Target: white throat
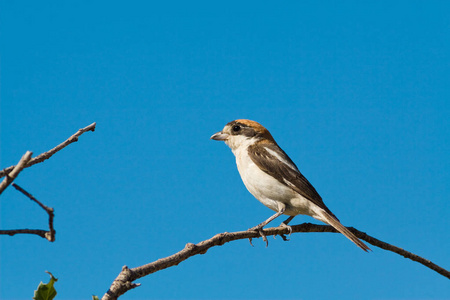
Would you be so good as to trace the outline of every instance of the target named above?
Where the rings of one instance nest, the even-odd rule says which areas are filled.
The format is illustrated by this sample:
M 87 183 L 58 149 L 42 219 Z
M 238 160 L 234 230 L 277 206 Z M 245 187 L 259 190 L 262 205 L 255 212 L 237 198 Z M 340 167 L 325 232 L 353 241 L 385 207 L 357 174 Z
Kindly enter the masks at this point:
M 254 137 L 250 138 L 245 136 L 239 135 L 235 136 L 232 136 L 225 141 L 225 142 L 231 149 L 234 155 L 237 153 L 235 152 L 244 150 L 247 151 L 248 147 L 254 144 L 259 139 Z

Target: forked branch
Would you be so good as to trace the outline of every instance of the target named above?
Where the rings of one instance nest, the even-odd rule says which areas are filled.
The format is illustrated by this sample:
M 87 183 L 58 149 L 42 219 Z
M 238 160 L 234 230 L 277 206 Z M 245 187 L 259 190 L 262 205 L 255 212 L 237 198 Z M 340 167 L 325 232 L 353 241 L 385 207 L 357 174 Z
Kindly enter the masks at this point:
M 22 157 L 16 166 L 12 166 L 11 170 L 8 174 L 0 184 L 0 194 L 10 185 L 19 174 L 26 166 L 29 162 L 31 158 L 33 152 L 27 151 Z
M 29 198 L 31 200 L 36 203 L 44 210 L 45 210 L 49 217 L 49 229 L 48 231 L 37 229 L 20 229 L 4 230 L 0 230 L 0 234 L 12 236 L 16 234 L 34 234 L 46 239 L 51 242 L 55 242 L 55 235 L 56 231 L 54 229 L 53 225 L 54 213 L 54 209 L 45 205 L 39 201 L 29 193 L 19 186 L 13 182 L 12 186 Z
M 27 151 L 16 166 L 11 166 L 0 171 L 0 178 L 5 177 L 0 184 L 0 194 L 9 186 L 23 169 L 44 161 L 44 160 L 48 159 L 56 153 L 72 143 L 78 141 L 78 137 L 88 131 L 95 131 L 96 122 L 95 122 L 90 125 L 80 129 L 66 140 L 62 143 L 50 150 L 41 154 L 34 158 L 31 158 L 32 152 Z M 49 217 L 49 230 L 31 229 L 22 229 L 0 230 L 0 235 L 8 235 L 12 236 L 18 234 L 34 234 L 53 242 L 55 239 L 55 231 L 53 226 L 54 212 L 53 208 L 48 207 L 39 201 L 26 191 L 19 186 L 13 183 L 14 187 L 40 206 L 40 207 L 46 211 Z

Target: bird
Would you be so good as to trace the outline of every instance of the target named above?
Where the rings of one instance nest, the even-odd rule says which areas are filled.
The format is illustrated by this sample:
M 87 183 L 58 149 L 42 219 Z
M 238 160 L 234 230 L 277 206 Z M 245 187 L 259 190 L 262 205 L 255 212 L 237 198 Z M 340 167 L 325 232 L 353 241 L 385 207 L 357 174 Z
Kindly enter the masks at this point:
M 266 225 L 283 214 L 289 216 L 280 226 L 287 227 L 291 233 L 292 229 L 288 224 L 296 215 L 307 215 L 332 226 L 360 248 L 367 252 L 371 249 L 354 235 L 351 231 L 342 225 L 339 220 L 324 203 L 321 197 L 309 181 L 304 177 L 295 164 L 276 142 L 270 132 L 258 122 L 245 119 L 237 119 L 226 124 L 222 131 L 216 133 L 211 136 L 211 140 L 223 141 L 230 147 L 236 159 L 237 168 L 243 182 L 249 192 L 258 200 L 267 207 L 276 212 L 268 219 L 256 226 L 248 229 L 252 231 L 258 231 L 268 246 L 267 240 L 262 230 Z

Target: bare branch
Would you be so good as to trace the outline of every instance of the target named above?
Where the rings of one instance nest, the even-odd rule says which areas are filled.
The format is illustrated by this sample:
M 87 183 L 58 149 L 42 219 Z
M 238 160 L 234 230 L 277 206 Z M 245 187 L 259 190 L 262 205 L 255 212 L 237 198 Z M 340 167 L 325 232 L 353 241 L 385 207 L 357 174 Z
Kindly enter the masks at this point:
M 249 239 L 261 237 L 259 233 L 255 231 L 242 231 L 230 233 L 227 232 L 218 234 L 209 239 L 196 244 L 188 243 L 184 249 L 172 255 L 142 266 L 130 269 L 125 265 L 122 270 L 112 284 L 110 288 L 103 296 L 101 300 L 115 300 L 123 294 L 140 285 L 132 282 L 138 279 L 161 270 L 177 265 L 187 259 L 198 254 L 205 254 L 211 248 L 215 246 L 220 246 L 228 242 L 241 239 Z M 393 252 L 420 263 L 429 268 L 450 279 L 450 272 L 438 266 L 430 261 L 412 253 L 372 237 L 350 226 L 349 230 L 359 238 L 379 248 Z M 292 226 L 292 232 L 337 232 L 334 228 L 328 225 L 319 225 L 308 223 Z M 272 228 L 264 229 L 264 235 L 276 235 L 289 234 L 289 229 L 285 227 L 276 227 Z
M 16 166 L 9 167 L 11 168 L 11 170 L 5 178 L 0 184 L 0 194 L 8 187 L 25 167 L 30 160 L 33 152 L 27 151 L 22 157 Z
M 49 216 L 49 231 L 45 232 L 44 237 L 51 242 L 55 241 L 55 236 L 56 232 L 54 229 L 53 225 L 54 213 L 54 209 L 45 205 L 39 201 L 29 193 L 19 186 L 17 184 L 13 183 L 13 187 L 17 189 L 17 190 L 21 192 L 31 200 L 38 204 L 42 209 L 46 211 Z
M 19 186 L 13 182 L 12 186 L 29 198 L 31 200 L 38 204 L 42 209 L 46 211 L 49 216 L 49 231 L 42 230 L 38 229 L 22 229 L 4 230 L 0 230 L 0 235 L 8 235 L 12 236 L 16 234 L 34 234 L 39 236 L 45 238 L 51 242 L 55 241 L 55 235 L 56 231 L 54 229 L 53 225 L 54 213 L 54 209 L 45 205 L 39 201 L 29 193 Z
M 77 141 L 79 136 L 88 131 L 95 131 L 96 122 L 95 122 L 88 126 L 79 130 L 65 141 L 52 149 L 39 155 L 35 158 L 31 158 L 32 152 L 28 151 L 25 154 L 16 166 L 12 166 L 0 171 L 0 178 L 6 176 L 4 180 L 0 184 L 0 194 L 5 190 L 8 185 L 12 182 L 23 169 L 44 161 L 44 160 L 48 159 L 57 152 L 61 150 L 70 144 Z M 37 229 L 24 229 L 0 230 L 0 235 L 8 235 L 12 236 L 16 234 L 35 234 L 52 242 L 55 241 L 55 231 L 53 226 L 54 214 L 54 209 L 43 204 L 26 191 L 19 186 L 13 183 L 14 187 L 40 206 L 40 207 L 46 211 L 49 216 L 49 231 Z
M 37 235 L 43 238 L 48 239 L 47 237 L 48 235 L 48 231 L 39 229 L 14 229 L 10 230 L 0 230 L 0 235 L 8 235 L 13 236 L 17 234 L 32 234 Z
M 95 131 L 96 124 L 95 122 L 90 125 L 84 128 L 80 129 L 74 134 L 65 141 L 52 149 L 37 156 L 30 160 L 25 166 L 25 168 L 29 167 L 35 164 L 42 162 L 47 159 L 48 159 L 52 156 L 57 152 L 61 150 L 70 144 L 77 141 L 79 136 L 88 131 Z M 13 170 L 15 166 L 11 166 L 1 171 L 0 172 L 0 178 L 3 177 L 7 174 L 8 174 Z

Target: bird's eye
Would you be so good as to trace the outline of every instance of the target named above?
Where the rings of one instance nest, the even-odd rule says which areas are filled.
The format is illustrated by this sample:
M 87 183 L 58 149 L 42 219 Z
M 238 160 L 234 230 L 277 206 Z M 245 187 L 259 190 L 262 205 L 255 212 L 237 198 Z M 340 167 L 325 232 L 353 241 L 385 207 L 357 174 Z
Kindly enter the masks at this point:
M 232 129 L 235 133 L 236 132 L 240 131 L 241 127 L 238 125 L 234 125 Z

